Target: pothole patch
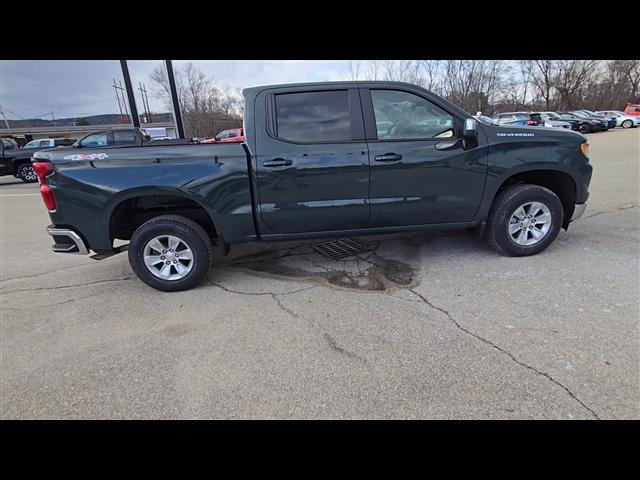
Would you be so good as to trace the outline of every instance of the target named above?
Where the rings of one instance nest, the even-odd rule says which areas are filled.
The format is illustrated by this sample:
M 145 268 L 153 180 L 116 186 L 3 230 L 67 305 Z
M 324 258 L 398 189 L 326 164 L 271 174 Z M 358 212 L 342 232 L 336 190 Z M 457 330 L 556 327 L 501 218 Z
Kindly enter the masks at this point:
M 419 270 L 420 249 L 428 240 L 419 241 L 411 237 L 407 239 L 384 240 L 373 244 L 364 244 L 366 251 L 348 256 L 342 259 L 329 259 L 309 245 L 300 246 L 293 249 L 269 252 L 258 257 L 240 258 L 227 264 L 230 268 L 237 268 L 282 277 L 311 280 L 316 279 L 338 287 L 364 291 L 385 291 L 414 286 L 417 281 Z M 384 250 L 385 256 L 379 255 L 378 250 Z

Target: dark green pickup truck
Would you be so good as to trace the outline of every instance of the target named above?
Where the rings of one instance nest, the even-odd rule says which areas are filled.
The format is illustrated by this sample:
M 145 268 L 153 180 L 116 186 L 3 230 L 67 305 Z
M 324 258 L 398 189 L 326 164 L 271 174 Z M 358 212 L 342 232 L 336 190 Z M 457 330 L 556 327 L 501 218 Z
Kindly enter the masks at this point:
M 586 138 L 578 133 L 540 127 L 504 127 L 478 121 L 453 104 L 415 85 L 393 82 L 332 82 L 254 87 L 245 90 L 244 143 L 144 145 L 42 152 L 33 156 L 34 167 L 41 184 L 40 189 L 52 222 L 47 230 L 54 239 L 55 252 L 90 254 L 102 259 L 127 248 L 114 248 L 114 239 L 128 240 L 129 261 L 140 279 L 155 288 L 168 291 L 183 290 L 197 285 L 209 271 L 214 243 L 222 244 L 422 230 L 477 229 L 500 254 L 521 256 L 535 254 L 546 248 L 564 227 L 584 213 L 592 171 Z

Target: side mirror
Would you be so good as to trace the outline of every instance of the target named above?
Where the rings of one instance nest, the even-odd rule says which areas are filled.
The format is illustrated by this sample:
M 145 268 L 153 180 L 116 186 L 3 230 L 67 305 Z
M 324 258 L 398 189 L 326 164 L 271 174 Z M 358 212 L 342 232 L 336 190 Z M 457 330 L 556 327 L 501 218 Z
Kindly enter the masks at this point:
M 467 118 L 465 120 L 463 133 L 464 147 L 467 148 L 474 148 L 477 144 L 477 122 L 475 119 Z

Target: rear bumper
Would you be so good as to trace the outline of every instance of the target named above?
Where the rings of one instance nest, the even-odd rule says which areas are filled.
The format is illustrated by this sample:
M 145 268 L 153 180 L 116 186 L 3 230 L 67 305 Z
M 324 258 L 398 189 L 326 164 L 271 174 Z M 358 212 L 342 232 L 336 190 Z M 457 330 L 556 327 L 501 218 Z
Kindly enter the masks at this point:
M 90 252 L 80 235 L 71 229 L 65 228 L 58 228 L 52 225 L 47 228 L 47 233 L 53 237 L 55 242 L 52 248 L 53 251 L 59 253 L 66 253 L 84 255 L 88 255 Z
M 580 204 L 575 204 L 574 212 L 570 221 L 572 222 L 573 221 L 582 217 L 585 211 L 587 206 L 587 202 Z

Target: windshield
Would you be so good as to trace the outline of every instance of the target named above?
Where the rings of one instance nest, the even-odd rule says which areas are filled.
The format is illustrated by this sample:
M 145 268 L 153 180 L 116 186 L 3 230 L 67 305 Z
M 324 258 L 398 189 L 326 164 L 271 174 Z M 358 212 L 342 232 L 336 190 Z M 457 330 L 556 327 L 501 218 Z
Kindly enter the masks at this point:
M 548 118 L 555 119 L 561 119 L 562 117 L 554 112 L 545 112 L 542 114 L 548 117 Z

